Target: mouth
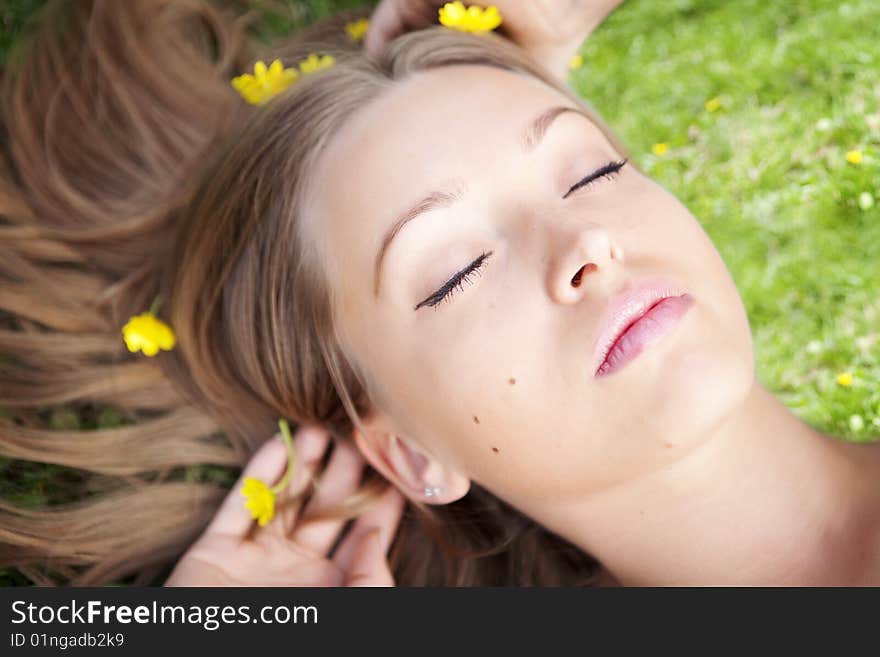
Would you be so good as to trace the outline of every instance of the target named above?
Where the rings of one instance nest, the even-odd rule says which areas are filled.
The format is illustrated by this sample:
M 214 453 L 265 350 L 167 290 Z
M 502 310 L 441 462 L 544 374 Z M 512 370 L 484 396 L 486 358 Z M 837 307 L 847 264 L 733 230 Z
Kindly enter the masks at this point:
M 651 279 L 634 285 L 610 301 L 605 313 L 600 321 L 600 326 L 594 346 L 594 363 L 598 363 L 594 376 L 598 378 L 610 374 L 637 356 L 657 341 L 667 332 L 673 328 L 694 303 L 693 297 L 686 291 L 663 279 Z

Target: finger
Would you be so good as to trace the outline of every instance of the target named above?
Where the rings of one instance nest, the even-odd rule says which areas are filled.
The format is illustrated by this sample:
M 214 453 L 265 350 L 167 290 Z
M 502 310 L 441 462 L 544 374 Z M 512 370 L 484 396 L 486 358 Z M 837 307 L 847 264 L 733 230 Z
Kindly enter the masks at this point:
M 225 498 L 206 530 L 205 534 L 219 534 L 243 537 L 251 525 L 252 519 L 250 513 L 244 506 L 245 500 L 241 493 L 245 477 L 254 477 L 262 480 L 270 486 L 282 476 L 287 463 L 287 451 L 279 433 L 268 440 L 255 452 L 245 467 L 240 477 Z
M 372 57 L 377 58 L 390 40 L 404 31 L 404 26 L 399 12 L 393 0 L 382 0 L 376 8 L 370 18 L 369 25 L 364 42 L 364 47 L 367 54 Z
M 270 487 L 280 480 L 288 465 L 288 451 L 279 432 L 257 450 L 246 465 L 239 479 L 229 492 L 206 530 L 206 534 L 213 533 L 244 538 L 251 527 L 253 520 L 249 511 L 245 506 L 246 499 L 240 494 L 245 477 L 253 477 L 261 480 Z M 295 454 L 303 452 L 302 460 L 317 451 L 322 453 L 327 443 L 327 435 L 319 428 L 310 426 L 298 429 L 294 440 Z
M 371 16 L 369 26 L 365 39 L 364 46 L 367 54 L 375 58 L 379 56 L 389 41 L 410 30 L 426 26 L 436 22 L 438 7 L 443 4 L 437 0 L 382 0 Z
M 374 528 L 378 528 L 380 532 L 380 541 L 383 554 L 387 553 L 396 533 L 405 505 L 405 497 L 393 486 L 389 485 L 376 504 L 363 513 L 354 524 L 339 547 L 335 550 L 332 560 L 343 572 L 348 572 L 352 565 L 358 543 L 365 533 Z
M 305 425 L 297 430 L 293 437 L 294 451 L 293 470 L 291 480 L 286 489 L 279 494 L 276 500 L 276 510 L 277 518 L 264 528 L 258 536 L 269 535 L 286 538 L 289 531 L 295 524 L 296 517 L 303 502 L 303 497 L 309 486 L 319 464 L 322 460 L 330 441 L 328 432 L 323 428 L 316 425 Z
M 308 515 L 340 503 L 357 491 L 365 464 L 364 460 L 357 448 L 349 443 L 340 443 L 335 446 L 327 467 L 321 477 L 316 492 L 305 507 L 304 514 Z M 346 522 L 344 518 L 328 518 L 307 523 L 294 531 L 292 538 L 299 545 L 322 555 L 327 555 Z
M 363 533 L 354 553 L 350 570 L 346 574 L 344 585 L 353 587 L 358 586 L 394 586 L 394 580 L 386 559 L 382 544 L 381 531 L 378 527 Z

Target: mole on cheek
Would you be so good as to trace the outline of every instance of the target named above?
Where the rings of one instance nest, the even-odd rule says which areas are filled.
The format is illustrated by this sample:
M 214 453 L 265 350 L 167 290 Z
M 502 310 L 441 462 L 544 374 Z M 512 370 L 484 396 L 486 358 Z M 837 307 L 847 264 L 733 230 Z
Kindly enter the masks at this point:
M 499 449 L 498 448 L 493 446 L 492 449 L 493 452 L 495 453 L 499 453 Z
M 508 383 L 511 385 L 515 385 L 516 383 L 516 379 L 512 377 L 510 379 L 509 377 Z
M 474 415 L 473 418 L 474 423 L 476 424 L 480 424 L 480 421 L 478 417 Z

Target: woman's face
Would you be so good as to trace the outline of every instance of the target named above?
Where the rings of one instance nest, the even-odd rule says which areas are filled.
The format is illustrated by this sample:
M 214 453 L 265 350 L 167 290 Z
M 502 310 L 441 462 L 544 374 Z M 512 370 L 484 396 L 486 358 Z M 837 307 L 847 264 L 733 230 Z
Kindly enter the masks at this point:
M 754 378 L 752 344 L 747 316 L 727 268 L 698 222 L 673 196 L 628 164 L 617 173 L 567 193 L 584 176 L 622 158 L 593 123 L 575 111 L 558 114 L 540 141 L 527 151 L 522 134 L 535 117 L 556 106 L 577 107 L 570 99 L 537 79 L 487 66 L 459 65 L 415 73 L 360 110 L 333 138 L 317 163 L 309 211 L 310 231 L 339 296 L 334 310 L 349 354 L 369 375 L 374 406 L 399 432 L 435 458 L 523 509 L 541 501 L 563 502 L 633 478 L 672 462 L 704 439 L 746 395 Z M 593 344 L 609 302 L 627 288 L 660 276 L 691 294 L 695 303 L 669 334 L 612 375 L 597 378 Z M 456 274 L 484 255 L 489 254 L 446 300 L 431 306 L 431 296 Z M 435 190 L 441 202 L 410 220 L 387 242 L 395 221 Z

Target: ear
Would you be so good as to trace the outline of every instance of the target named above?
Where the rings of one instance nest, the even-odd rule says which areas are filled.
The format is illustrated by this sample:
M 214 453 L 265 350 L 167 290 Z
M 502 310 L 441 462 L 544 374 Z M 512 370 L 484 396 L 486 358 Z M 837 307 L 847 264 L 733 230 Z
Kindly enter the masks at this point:
M 364 419 L 366 435 L 356 427 L 353 432 L 354 441 L 366 460 L 387 479 L 400 489 L 402 493 L 411 499 L 422 503 L 445 504 L 461 498 L 470 490 L 470 480 L 455 470 L 441 463 L 426 450 L 407 437 L 399 435 L 387 417 L 380 413 Z

